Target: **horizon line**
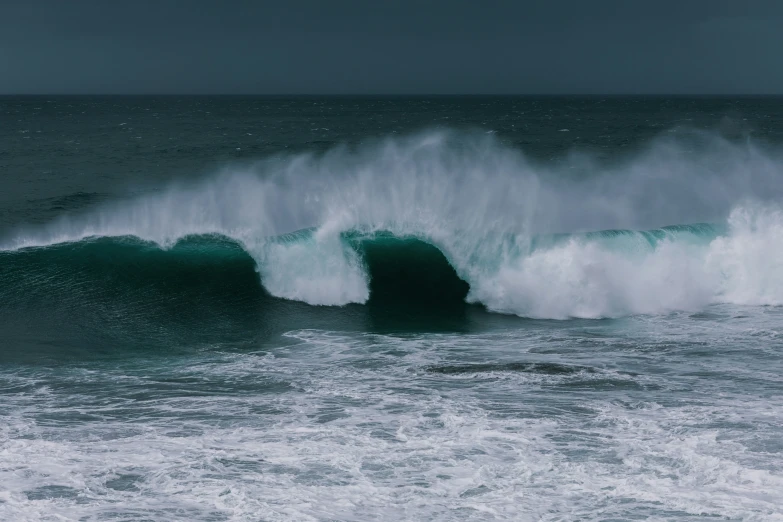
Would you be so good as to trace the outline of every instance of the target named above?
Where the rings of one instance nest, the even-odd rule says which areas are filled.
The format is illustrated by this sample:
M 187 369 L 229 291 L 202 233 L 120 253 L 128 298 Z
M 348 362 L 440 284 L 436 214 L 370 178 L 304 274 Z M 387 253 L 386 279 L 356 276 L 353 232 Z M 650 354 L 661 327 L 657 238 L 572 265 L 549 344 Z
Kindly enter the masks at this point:
M 563 93 L 221 93 L 198 93 L 154 92 L 133 93 L 119 92 L 97 93 L 62 93 L 52 92 L 50 93 L 0 93 L 0 97 L 36 97 L 55 96 L 59 97 L 74 96 L 118 96 L 161 97 L 168 96 L 201 97 L 217 96 L 222 97 L 384 97 L 783 97 L 783 93 L 651 93 L 647 92 L 637 93 L 587 93 L 583 92 Z

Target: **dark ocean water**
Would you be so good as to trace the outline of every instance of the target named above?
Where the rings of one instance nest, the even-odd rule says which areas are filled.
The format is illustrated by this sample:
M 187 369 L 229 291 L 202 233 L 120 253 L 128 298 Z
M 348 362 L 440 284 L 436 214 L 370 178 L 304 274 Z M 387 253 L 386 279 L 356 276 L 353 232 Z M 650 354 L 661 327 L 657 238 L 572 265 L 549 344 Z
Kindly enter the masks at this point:
M 128 97 L 3 97 L 0 108 L 0 520 L 783 520 L 783 98 L 483 97 L 391 98 Z

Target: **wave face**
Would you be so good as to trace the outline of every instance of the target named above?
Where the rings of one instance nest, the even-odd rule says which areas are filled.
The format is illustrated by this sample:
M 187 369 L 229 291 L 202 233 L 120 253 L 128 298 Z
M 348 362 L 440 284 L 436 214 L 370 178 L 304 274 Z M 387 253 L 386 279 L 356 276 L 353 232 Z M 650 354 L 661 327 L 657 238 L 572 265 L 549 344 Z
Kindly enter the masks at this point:
M 708 135 L 693 135 L 691 141 L 658 140 L 642 153 L 610 166 L 580 154 L 548 166 L 535 165 L 516 150 L 487 137 L 438 133 L 381 142 L 356 149 L 338 148 L 326 154 L 272 158 L 243 169 L 227 170 L 197 183 L 172 185 L 160 192 L 124 202 L 106 203 L 78 214 L 67 215 L 44 226 L 20 229 L 2 241 L 0 291 L 7 302 L 14 294 L 66 283 L 57 267 L 79 267 L 66 273 L 74 284 L 104 288 L 108 295 L 133 294 L 140 278 L 163 293 L 174 286 L 204 292 L 235 292 L 252 285 L 280 298 L 319 305 L 403 303 L 442 306 L 461 302 L 480 303 L 490 310 L 535 318 L 604 317 L 699 309 L 712 303 L 783 304 L 783 262 L 778 254 L 783 244 L 783 213 L 777 203 L 783 196 L 783 162 L 772 153 L 747 144 L 739 145 Z

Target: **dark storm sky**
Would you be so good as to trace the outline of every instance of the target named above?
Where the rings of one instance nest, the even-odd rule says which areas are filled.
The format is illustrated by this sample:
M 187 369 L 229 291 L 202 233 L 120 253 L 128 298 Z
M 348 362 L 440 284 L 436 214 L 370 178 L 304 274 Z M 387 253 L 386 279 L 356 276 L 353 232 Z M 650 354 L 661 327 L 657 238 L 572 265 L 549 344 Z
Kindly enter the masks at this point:
M 439 0 L 278 0 L 0 0 L 0 93 L 565 93 L 720 93 L 783 94 L 783 0 L 551 0 L 547 1 Z

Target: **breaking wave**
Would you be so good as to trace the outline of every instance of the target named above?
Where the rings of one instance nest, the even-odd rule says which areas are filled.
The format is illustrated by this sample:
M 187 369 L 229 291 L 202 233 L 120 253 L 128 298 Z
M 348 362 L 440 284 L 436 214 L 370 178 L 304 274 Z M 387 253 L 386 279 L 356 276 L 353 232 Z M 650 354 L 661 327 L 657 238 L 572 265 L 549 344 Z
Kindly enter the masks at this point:
M 0 294 L 5 299 L 32 286 L 67 285 L 78 271 L 80 285 L 120 284 L 120 292 L 130 293 L 140 279 L 157 286 L 208 285 L 230 292 L 256 270 L 255 284 L 275 297 L 328 306 L 387 301 L 437 307 L 465 301 L 484 305 L 489 310 L 535 318 L 604 317 L 698 309 L 717 302 L 766 305 L 783 305 L 783 212 L 778 204 L 783 194 L 783 163 L 772 152 L 706 135 L 657 141 L 642 152 L 610 166 L 582 154 L 545 166 L 532 163 L 521 153 L 491 138 L 439 133 L 381 142 L 356 149 L 340 148 L 326 154 L 272 158 L 242 169 L 228 170 L 194 183 L 174 185 L 131 201 L 105 203 L 77 214 L 68 214 L 45 226 L 20 229 L 0 243 Z

